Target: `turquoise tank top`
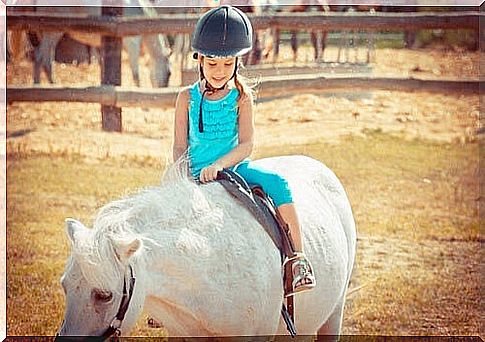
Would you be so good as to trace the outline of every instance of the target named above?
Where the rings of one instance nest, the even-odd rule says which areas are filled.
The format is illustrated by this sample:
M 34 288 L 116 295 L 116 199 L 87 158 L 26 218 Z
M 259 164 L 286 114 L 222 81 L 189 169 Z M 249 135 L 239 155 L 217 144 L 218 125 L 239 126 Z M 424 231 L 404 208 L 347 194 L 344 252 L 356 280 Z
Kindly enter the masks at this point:
M 202 98 L 198 81 L 189 88 L 190 96 L 188 120 L 188 153 L 190 161 L 190 169 L 193 177 L 198 178 L 201 170 L 210 165 L 233 149 L 238 145 L 238 106 L 237 99 L 239 95 L 239 91 L 235 88 L 231 89 L 225 96 L 217 100 L 210 100 L 205 97 L 202 104 L 203 112 L 203 120 L 204 130 L 201 134 L 199 131 L 199 114 L 200 102 Z

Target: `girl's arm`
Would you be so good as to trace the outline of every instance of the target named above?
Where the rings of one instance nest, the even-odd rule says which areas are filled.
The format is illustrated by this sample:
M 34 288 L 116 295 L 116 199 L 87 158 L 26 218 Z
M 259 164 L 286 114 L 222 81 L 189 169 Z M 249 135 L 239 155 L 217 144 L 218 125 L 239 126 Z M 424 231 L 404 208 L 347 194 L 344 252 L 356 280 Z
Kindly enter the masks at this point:
M 173 154 L 173 158 L 174 162 L 178 160 L 184 153 L 187 149 L 188 119 L 189 90 L 187 88 L 180 91 L 177 97 L 175 109 L 174 132 Z
M 224 168 L 232 167 L 249 156 L 251 154 L 253 147 L 254 121 L 253 116 L 253 105 L 252 101 L 249 97 L 245 96 L 239 101 L 239 112 L 238 119 L 239 133 L 238 131 L 239 141 L 238 146 L 228 153 L 219 159 L 213 164 L 201 170 L 200 177 L 201 182 L 207 182 L 216 179 L 218 171 L 220 171 Z

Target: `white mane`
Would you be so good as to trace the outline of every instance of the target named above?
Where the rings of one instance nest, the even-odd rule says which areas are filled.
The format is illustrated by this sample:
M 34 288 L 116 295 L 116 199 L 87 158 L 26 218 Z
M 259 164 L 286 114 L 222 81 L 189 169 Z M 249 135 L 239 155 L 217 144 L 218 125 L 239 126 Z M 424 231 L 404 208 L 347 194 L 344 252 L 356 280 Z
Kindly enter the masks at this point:
M 179 230 L 187 227 L 186 222 L 195 217 L 209 215 L 213 209 L 202 190 L 189 176 L 186 158 L 182 158 L 167 169 L 159 186 L 147 187 L 132 195 L 111 202 L 103 206 L 96 215 L 93 227 L 83 239 L 72 248 L 73 257 L 80 265 L 84 276 L 94 286 L 102 288 L 110 288 L 114 282 L 119 283 L 123 276 L 119 263 L 113 248 L 113 244 L 130 242 L 136 238 L 142 242 L 142 247 L 139 252 L 134 255 L 135 262 L 144 262 L 143 257 L 149 254 L 144 252 L 151 248 L 163 247 L 163 241 L 157 238 L 162 230 L 172 229 Z
M 93 229 L 100 235 L 123 239 L 132 235 L 143 235 L 150 230 L 168 226 L 181 218 L 186 218 L 189 213 L 199 208 L 194 208 L 189 199 L 196 195 L 202 195 L 199 188 L 188 174 L 186 160 L 182 159 L 169 167 L 166 171 L 159 186 L 153 186 L 142 189 L 137 193 L 106 204 L 100 209 L 94 222 Z M 193 205 L 197 207 L 197 202 Z

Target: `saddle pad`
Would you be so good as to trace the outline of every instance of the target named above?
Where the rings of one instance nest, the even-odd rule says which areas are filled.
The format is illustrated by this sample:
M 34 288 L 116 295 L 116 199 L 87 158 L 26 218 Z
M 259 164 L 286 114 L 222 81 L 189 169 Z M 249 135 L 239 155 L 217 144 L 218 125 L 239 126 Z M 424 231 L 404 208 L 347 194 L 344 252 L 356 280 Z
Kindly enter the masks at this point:
M 268 208 L 269 202 L 268 204 L 258 196 L 255 196 L 243 178 L 236 173 L 225 168 L 223 171 L 219 172 L 217 180 L 231 195 L 241 202 L 241 204 L 249 210 L 265 230 L 271 238 L 276 247 L 280 250 L 281 254 L 284 255 L 283 237 L 282 237 L 280 228 L 272 212 L 274 209 Z

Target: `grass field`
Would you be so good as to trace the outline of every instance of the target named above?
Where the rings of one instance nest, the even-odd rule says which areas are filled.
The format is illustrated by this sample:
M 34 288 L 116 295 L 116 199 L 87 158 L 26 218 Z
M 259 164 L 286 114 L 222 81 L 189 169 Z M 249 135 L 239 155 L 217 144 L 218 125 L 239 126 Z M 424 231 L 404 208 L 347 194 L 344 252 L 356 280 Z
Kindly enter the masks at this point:
M 422 140 L 408 140 L 376 132 L 367 132 L 366 137 L 348 136 L 338 144 L 322 144 L 283 146 L 261 152 L 256 157 L 287 154 L 305 154 L 322 161 L 335 171 L 348 191 L 358 228 L 358 246 L 357 263 L 351 286 L 364 286 L 347 300 L 343 334 L 428 335 L 478 335 L 480 326 L 480 247 L 478 205 L 478 145 L 438 143 Z M 64 218 L 75 217 L 90 227 L 98 207 L 109 201 L 159 182 L 164 166 L 154 167 L 141 161 L 129 163 L 110 160 L 103 163 L 93 163 L 72 155 L 26 155 L 10 154 L 7 163 L 7 287 L 7 335 L 54 335 L 63 318 L 64 299 L 59 280 L 69 253 L 67 239 L 64 234 Z M 143 323 L 146 317 L 142 317 L 133 335 L 156 335 L 164 332 L 146 328 Z

